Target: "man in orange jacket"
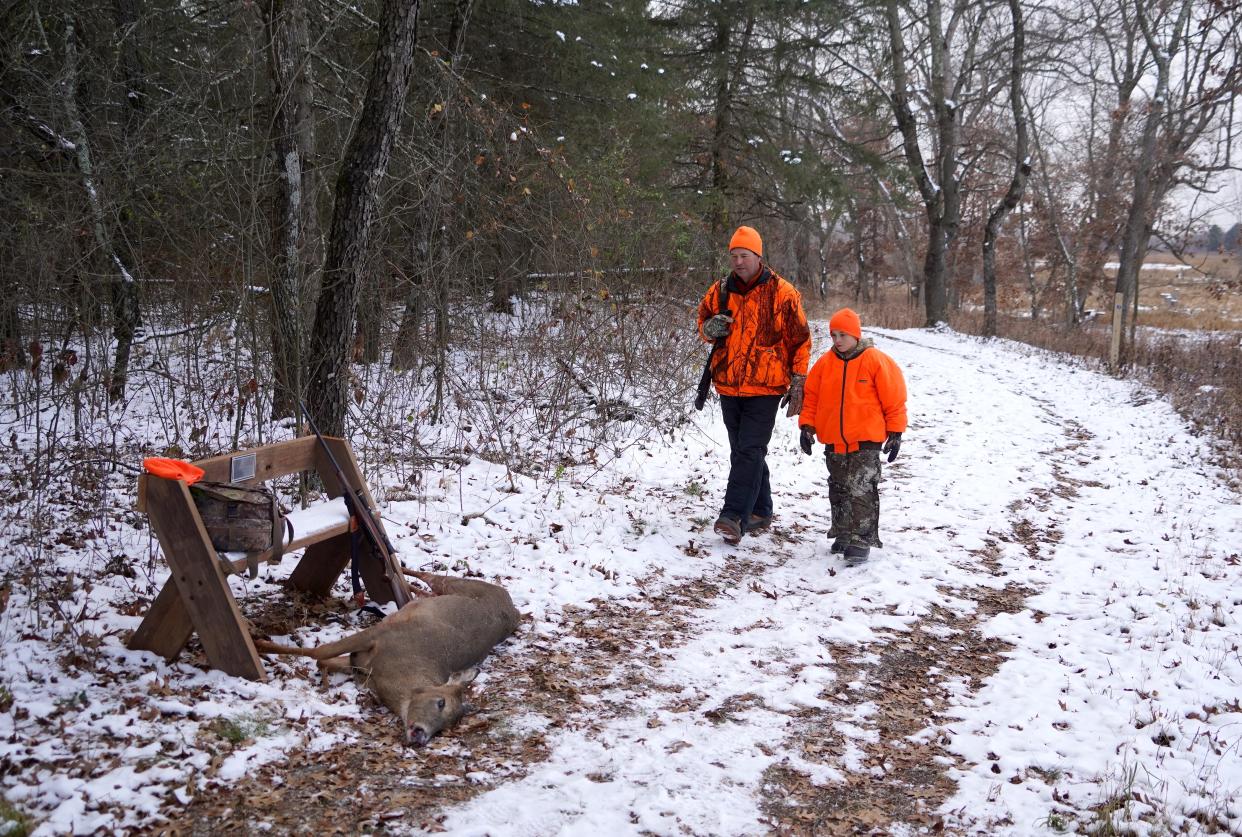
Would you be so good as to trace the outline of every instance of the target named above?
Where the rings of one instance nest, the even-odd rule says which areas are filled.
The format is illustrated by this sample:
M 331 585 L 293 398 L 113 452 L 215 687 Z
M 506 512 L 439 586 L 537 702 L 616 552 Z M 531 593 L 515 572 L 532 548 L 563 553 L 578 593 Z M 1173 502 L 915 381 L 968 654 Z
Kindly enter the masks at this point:
M 736 230 L 728 246 L 732 272 L 708 289 L 698 308 L 698 327 L 704 340 L 718 342 L 711 363 L 712 380 L 721 401 L 722 413 L 730 444 L 730 468 L 723 505 L 713 529 L 728 543 L 736 544 L 745 532 L 760 532 L 770 525 L 773 509 L 766 455 L 778 408 L 788 405 L 786 416 L 797 415 L 802 408 L 803 388 L 810 356 L 810 333 L 798 290 L 762 262 L 763 246 L 759 232 L 744 225 Z
M 799 417 L 801 449 L 810 456 L 815 438 L 826 445 L 832 525 L 827 537 L 833 539 L 831 553 L 844 553 L 847 564 L 854 565 L 866 561 L 871 547 L 883 546 L 878 535 L 880 462 L 879 455 L 882 450 L 890 463 L 896 459 L 907 424 L 907 390 L 901 370 L 890 357 L 874 347 L 871 339 L 862 340 L 860 317 L 847 307 L 833 314 L 829 326 L 834 348 L 816 361 L 806 382 L 804 403 Z

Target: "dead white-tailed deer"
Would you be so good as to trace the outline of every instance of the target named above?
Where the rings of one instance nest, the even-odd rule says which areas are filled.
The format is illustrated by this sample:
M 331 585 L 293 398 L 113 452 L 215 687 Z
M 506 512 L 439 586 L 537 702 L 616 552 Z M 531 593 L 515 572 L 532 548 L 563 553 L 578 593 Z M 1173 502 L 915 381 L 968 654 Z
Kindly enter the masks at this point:
M 462 693 L 478 672 L 474 666 L 485 658 L 492 648 L 515 631 L 520 617 L 505 589 L 488 582 L 424 573 L 413 574 L 427 583 L 435 595 L 415 599 L 375 625 L 350 636 L 313 648 L 283 646 L 264 640 L 255 640 L 259 651 L 281 654 L 296 654 L 315 658 L 324 676 L 333 671 L 356 673 L 372 688 L 383 704 L 401 719 L 407 743 L 421 747 L 434 735 L 459 721 L 463 712 Z

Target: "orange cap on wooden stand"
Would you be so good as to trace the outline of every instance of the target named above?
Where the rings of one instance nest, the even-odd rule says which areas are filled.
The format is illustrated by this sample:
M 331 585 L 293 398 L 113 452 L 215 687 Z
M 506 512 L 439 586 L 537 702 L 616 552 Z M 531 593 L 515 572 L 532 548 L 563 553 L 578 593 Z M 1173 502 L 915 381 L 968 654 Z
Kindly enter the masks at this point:
M 189 486 L 201 479 L 205 473 L 202 469 L 187 461 L 168 458 L 152 457 L 143 459 L 143 467 L 149 474 L 166 479 L 181 479 Z

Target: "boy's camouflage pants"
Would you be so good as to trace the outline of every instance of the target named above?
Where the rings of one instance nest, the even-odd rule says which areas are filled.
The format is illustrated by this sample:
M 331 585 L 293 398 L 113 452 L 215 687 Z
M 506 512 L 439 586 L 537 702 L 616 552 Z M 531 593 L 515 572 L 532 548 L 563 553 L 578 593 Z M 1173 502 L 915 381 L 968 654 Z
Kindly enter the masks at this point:
M 827 536 L 832 539 L 846 537 L 851 542 L 879 548 L 882 544 L 878 535 L 879 499 L 878 487 L 881 471 L 879 450 L 861 450 L 846 454 L 833 453 L 829 447 L 826 457 L 829 474 L 829 494 L 832 524 Z

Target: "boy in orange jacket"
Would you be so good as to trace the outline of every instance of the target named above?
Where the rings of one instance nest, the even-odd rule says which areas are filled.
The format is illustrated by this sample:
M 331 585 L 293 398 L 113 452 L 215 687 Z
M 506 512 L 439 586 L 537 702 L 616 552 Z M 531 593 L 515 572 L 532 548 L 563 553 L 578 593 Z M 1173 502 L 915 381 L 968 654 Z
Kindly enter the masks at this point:
M 885 452 L 890 463 L 896 459 L 907 424 L 907 390 L 901 370 L 889 356 L 874 347 L 871 339 L 862 340 L 860 317 L 847 307 L 836 312 L 829 322 L 833 349 L 817 359 L 806 380 L 803 406 L 799 417 L 801 450 L 810 456 L 815 438 L 826 445 L 832 525 L 827 537 L 833 539 L 831 553 L 843 553 L 848 565 L 860 564 L 867 559 L 871 547 L 883 546 L 878 536 L 880 452 Z

